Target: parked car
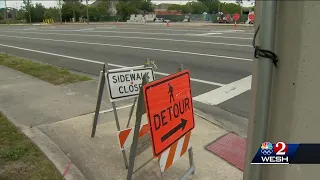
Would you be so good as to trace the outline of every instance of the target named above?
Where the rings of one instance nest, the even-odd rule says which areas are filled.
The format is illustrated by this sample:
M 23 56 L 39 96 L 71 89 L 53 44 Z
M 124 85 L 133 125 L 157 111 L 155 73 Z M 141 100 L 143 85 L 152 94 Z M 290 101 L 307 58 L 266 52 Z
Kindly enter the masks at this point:
M 154 22 L 165 22 L 163 18 L 156 18 L 155 17 Z

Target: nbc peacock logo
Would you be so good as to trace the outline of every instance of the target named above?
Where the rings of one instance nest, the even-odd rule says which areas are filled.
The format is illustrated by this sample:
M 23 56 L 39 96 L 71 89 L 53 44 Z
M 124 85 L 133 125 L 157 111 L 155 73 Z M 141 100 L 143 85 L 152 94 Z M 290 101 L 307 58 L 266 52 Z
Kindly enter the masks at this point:
M 273 147 L 272 143 L 268 142 L 264 142 L 263 144 L 262 142 L 261 149 L 261 153 L 265 156 L 271 155 L 273 152 Z

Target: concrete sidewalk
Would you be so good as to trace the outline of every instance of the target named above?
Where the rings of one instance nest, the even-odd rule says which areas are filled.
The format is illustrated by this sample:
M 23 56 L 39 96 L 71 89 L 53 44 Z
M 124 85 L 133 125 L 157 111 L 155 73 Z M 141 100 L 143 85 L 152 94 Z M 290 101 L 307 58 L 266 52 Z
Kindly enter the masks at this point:
M 67 166 L 72 167 L 67 172 L 65 178 L 79 180 L 85 179 L 92 180 L 115 179 L 113 180 L 126 179 L 127 172 L 125 168 L 117 140 L 117 131 L 115 122 L 113 112 L 104 113 L 100 115 L 95 139 L 90 137 L 92 125 L 93 111 L 95 104 L 95 99 L 96 81 L 80 83 L 66 86 L 55 86 L 16 71 L 0 66 L 0 110 L 10 118 L 18 126 L 22 127 L 25 134 L 34 141 L 55 165 L 62 174 L 66 172 Z M 215 125 L 213 118 L 209 121 L 196 115 L 195 120 L 196 125 L 191 137 L 196 169 L 196 174 L 187 179 L 212 180 L 242 180 L 242 172 L 238 169 L 219 157 L 205 149 L 207 145 L 228 132 Z M 160 179 L 160 168 L 156 158 L 134 174 L 133 179 L 145 180 L 154 179 Z M 188 156 L 186 154 L 165 172 L 165 179 L 177 179 L 183 175 L 188 169 Z M 152 157 L 151 147 L 136 157 L 135 169 L 147 161 Z M 122 129 L 124 128 L 127 121 L 130 108 L 122 108 L 118 112 Z M 110 107 L 110 103 L 106 100 L 104 100 L 104 108 Z M 131 127 L 134 126 L 135 118 L 131 121 Z M 104 99 L 108 96 L 104 93 Z M 146 123 L 146 117 L 142 120 Z M 122 102 L 125 104 L 131 103 L 129 102 Z M 31 123 L 32 127 L 28 127 Z

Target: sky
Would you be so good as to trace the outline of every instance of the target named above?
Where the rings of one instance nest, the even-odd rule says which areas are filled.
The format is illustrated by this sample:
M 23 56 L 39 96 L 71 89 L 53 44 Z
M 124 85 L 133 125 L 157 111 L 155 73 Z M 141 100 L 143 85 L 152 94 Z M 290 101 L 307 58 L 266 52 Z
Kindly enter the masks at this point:
M 152 0 L 153 3 L 157 4 L 164 3 L 181 4 L 185 4 L 189 1 L 187 0 Z M 57 6 L 57 0 L 42 0 L 35 1 L 37 0 L 32 0 L 33 3 L 40 3 L 44 5 L 46 7 L 53 7 Z M 8 7 L 12 7 L 17 9 L 21 7 L 23 5 L 23 1 L 21 0 L 7 0 L 7 5 Z M 251 3 L 252 2 L 248 2 L 245 0 L 243 0 L 243 6 L 252 6 Z M 3 8 L 4 6 L 4 0 L 0 0 L 0 8 Z M 232 3 L 230 2 L 235 2 L 235 0 L 223 0 L 220 2 L 227 2 Z M 94 2 L 93 0 L 89 0 L 89 4 L 90 2 Z M 190 1 L 192 0 L 188 0 Z

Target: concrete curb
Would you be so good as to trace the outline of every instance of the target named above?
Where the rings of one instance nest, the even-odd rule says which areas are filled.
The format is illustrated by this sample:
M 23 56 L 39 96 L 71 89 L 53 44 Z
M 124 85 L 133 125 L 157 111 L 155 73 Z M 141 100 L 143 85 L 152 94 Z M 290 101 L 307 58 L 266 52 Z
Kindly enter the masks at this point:
M 215 107 L 213 110 L 217 115 L 215 116 L 211 115 L 194 108 L 194 111 L 195 115 L 219 127 L 229 132 L 232 132 L 244 138 L 247 138 L 247 124 L 240 122 L 245 122 L 245 118 L 243 118 L 231 113 L 220 109 Z
M 70 180 L 87 180 L 85 176 L 82 173 L 72 162 L 58 146 L 54 143 L 41 131 L 36 127 L 32 127 L 34 128 L 28 128 L 21 131 L 38 146 L 41 150 L 55 166 L 62 175 L 65 175 L 63 179 Z

